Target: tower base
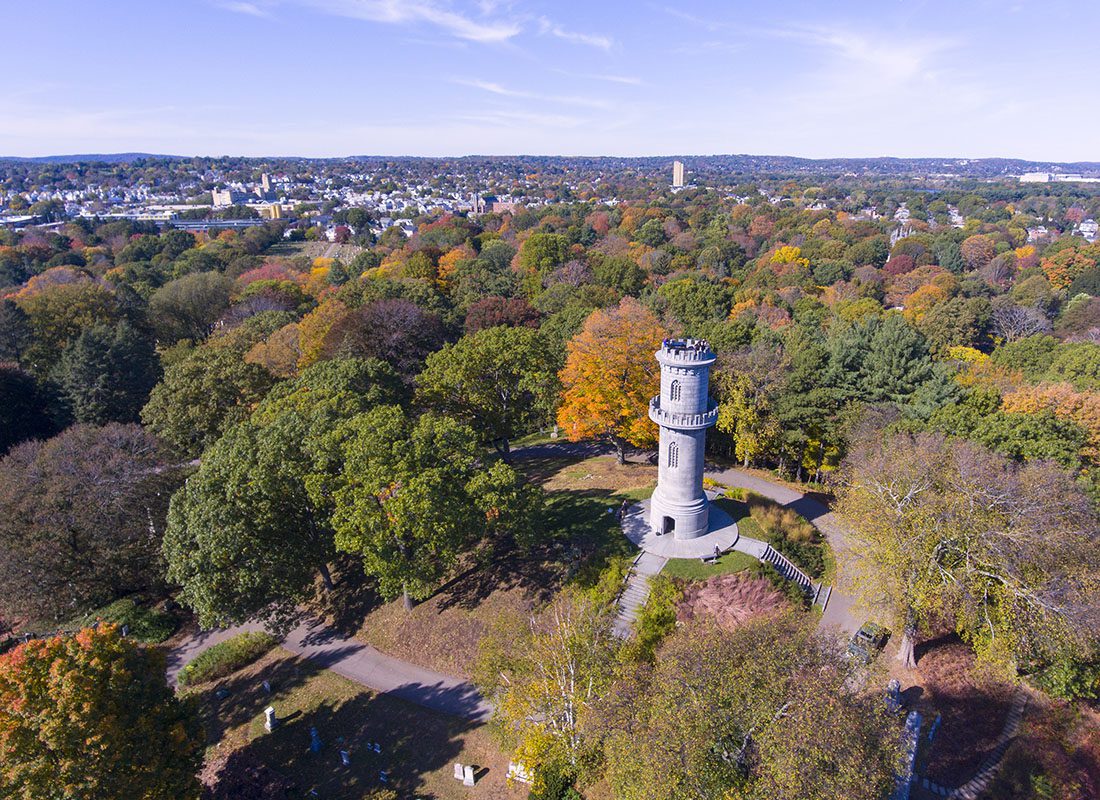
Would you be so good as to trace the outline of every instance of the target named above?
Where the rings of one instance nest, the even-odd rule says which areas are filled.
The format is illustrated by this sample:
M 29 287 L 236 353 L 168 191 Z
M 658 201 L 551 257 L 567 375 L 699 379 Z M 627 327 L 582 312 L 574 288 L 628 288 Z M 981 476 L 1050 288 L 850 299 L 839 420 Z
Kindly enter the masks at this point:
M 651 498 L 649 515 L 650 525 L 653 531 L 660 535 L 667 535 L 679 540 L 690 540 L 706 535 L 709 529 L 709 502 L 705 496 L 688 501 L 673 500 L 664 496 L 658 486 Z
M 623 532 L 630 541 L 642 550 L 667 559 L 681 558 L 686 559 L 711 558 L 734 547 L 739 539 L 737 526 L 732 517 L 719 507 L 714 505 L 709 510 L 711 529 L 706 535 L 686 540 L 677 539 L 671 535 L 657 535 L 652 529 L 650 523 L 650 499 L 629 505 L 622 519 Z

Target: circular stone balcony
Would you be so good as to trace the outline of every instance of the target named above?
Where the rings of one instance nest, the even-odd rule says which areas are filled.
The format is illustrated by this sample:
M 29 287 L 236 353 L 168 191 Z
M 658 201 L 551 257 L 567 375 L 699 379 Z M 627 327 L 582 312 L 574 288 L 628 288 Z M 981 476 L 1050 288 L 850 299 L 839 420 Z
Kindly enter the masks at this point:
M 668 411 L 660 406 L 660 397 L 654 397 L 649 403 L 649 418 L 660 426 L 683 430 L 695 430 L 710 427 L 717 421 L 718 413 L 717 403 L 712 399 L 708 400 L 708 410 L 703 413 L 688 414 Z

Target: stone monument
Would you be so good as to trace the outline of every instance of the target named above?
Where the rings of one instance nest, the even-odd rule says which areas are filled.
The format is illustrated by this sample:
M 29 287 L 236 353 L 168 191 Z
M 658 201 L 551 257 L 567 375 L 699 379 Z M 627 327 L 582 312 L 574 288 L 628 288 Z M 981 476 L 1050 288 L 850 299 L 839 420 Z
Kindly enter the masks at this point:
M 706 429 L 717 421 L 717 404 L 709 397 L 709 368 L 717 359 L 706 340 L 688 339 L 666 339 L 655 356 L 661 367 L 660 394 L 650 401 L 649 418 L 659 426 L 658 483 L 650 502 L 649 524 L 653 531 L 662 536 L 669 535 L 678 540 L 690 540 L 707 535 L 709 527 L 709 507 L 702 485 Z

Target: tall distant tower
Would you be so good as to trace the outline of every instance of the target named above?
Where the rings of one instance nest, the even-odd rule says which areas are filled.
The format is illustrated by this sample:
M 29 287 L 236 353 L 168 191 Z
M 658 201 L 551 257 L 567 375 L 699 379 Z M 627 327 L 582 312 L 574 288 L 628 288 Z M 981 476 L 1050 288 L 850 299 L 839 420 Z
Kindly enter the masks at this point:
M 262 173 L 261 178 L 261 183 L 262 191 L 266 194 L 271 191 L 269 175 L 266 173 Z
M 717 405 L 709 396 L 709 368 L 717 360 L 707 341 L 692 339 L 666 339 L 655 356 L 661 366 L 660 395 L 650 401 L 649 416 L 660 428 L 658 456 L 659 462 L 658 484 L 652 496 L 650 506 L 650 527 L 661 534 L 673 534 L 676 539 L 693 539 L 707 534 L 709 521 L 708 502 L 702 487 L 706 428 L 714 424 L 717 418 Z
M 680 161 L 676 160 L 673 164 L 673 169 L 672 188 L 682 188 L 684 185 L 684 164 Z

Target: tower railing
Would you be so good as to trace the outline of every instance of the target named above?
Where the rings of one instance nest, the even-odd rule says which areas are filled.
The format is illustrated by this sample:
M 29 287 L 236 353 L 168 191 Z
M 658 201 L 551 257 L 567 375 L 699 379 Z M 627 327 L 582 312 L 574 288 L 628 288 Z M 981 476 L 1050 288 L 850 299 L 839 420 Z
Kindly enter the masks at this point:
M 683 339 L 665 339 L 662 343 L 661 354 L 665 359 L 686 362 L 713 361 L 716 357 L 706 340 L 685 338 Z
M 658 424 L 666 427 L 679 428 L 709 427 L 717 421 L 718 411 L 716 402 L 708 399 L 708 411 L 701 413 L 684 413 L 669 411 L 661 406 L 659 396 L 650 400 L 649 409 L 649 417 Z

